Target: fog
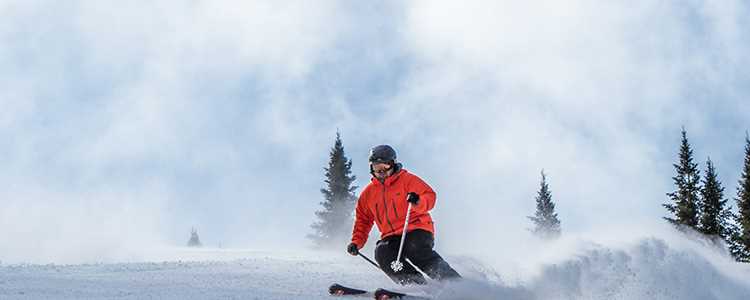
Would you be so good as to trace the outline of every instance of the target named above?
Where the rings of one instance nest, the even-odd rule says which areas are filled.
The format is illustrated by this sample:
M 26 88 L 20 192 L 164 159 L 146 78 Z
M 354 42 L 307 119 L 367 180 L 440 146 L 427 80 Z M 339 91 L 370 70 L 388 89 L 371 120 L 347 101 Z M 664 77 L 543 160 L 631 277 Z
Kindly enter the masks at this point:
M 729 198 L 734 196 L 750 112 L 748 58 L 750 42 L 747 4 L 741 1 L 619 1 L 604 3 L 594 1 L 464 2 L 416 1 L 355 5 L 342 1 L 260 1 L 244 3 L 229 1 L 97 1 L 0 1 L 0 211 L 1 262 L 67 263 L 136 260 L 147 256 L 145 249 L 185 245 L 193 226 L 206 246 L 291 251 L 310 247 L 305 237 L 322 200 L 323 172 L 336 132 L 340 131 L 360 187 L 368 183 L 367 152 L 374 144 L 393 144 L 404 167 L 429 182 L 439 195 L 434 215 L 437 226 L 437 247 L 441 252 L 504 261 L 525 254 L 535 243 L 527 231 L 542 168 L 546 171 L 565 237 L 575 240 L 636 242 L 643 237 L 671 235 L 663 226 L 665 194 L 673 189 L 671 179 L 682 125 L 686 128 L 701 169 L 710 154 Z

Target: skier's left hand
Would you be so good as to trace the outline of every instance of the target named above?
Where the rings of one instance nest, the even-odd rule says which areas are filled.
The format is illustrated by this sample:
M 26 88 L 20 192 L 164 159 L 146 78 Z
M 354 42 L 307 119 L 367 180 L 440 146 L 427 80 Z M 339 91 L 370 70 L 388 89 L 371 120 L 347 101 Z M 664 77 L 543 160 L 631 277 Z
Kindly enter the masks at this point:
M 419 196 L 417 193 L 413 192 L 409 192 L 407 195 L 407 202 L 408 202 L 414 205 L 417 205 L 419 201 Z
M 356 244 L 354 243 L 350 243 L 347 247 L 347 252 L 351 255 L 355 256 L 359 254 L 358 248 Z

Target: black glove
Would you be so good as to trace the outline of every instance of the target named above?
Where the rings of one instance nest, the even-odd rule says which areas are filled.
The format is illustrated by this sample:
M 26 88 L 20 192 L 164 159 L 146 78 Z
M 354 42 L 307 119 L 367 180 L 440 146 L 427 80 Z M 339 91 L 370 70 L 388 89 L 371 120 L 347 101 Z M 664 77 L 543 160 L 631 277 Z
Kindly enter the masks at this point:
M 350 243 L 347 248 L 347 252 L 352 255 L 355 256 L 359 254 L 358 248 L 356 244 L 354 243 Z
M 413 192 L 409 192 L 407 195 L 407 202 L 408 202 L 414 205 L 417 205 L 419 201 L 419 196 L 417 193 Z

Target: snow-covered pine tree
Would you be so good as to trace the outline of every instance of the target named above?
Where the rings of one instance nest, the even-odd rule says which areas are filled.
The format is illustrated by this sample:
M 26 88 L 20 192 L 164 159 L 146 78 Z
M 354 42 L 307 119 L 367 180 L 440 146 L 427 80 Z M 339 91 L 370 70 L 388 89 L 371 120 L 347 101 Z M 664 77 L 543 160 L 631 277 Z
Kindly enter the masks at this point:
M 664 217 L 664 219 L 677 226 L 686 226 L 694 229 L 698 229 L 698 198 L 700 189 L 699 185 L 700 177 L 700 172 L 698 168 L 698 164 L 693 162 L 693 152 L 687 138 L 686 130 L 682 127 L 682 140 L 679 155 L 679 163 L 673 164 L 677 173 L 673 180 L 678 190 L 666 194 L 670 197 L 671 203 L 662 204 L 673 216 Z
M 720 239 L 727 240 L 730 236 L 730 225 L 733 215 L 726 203 L 728 200 L 724 198 L 724 188 L 718 179 L 715 167 L 709 156 L 706 163 L 707 167 L 705 173 L 705 177 L 703 180 L 703 186 L 701 190 L 700 207 L 699 231 L 716 241 Z
M 317 248 L 339 247 L 346 242 L 351 233 L 353 222 L 353 213 L 356 201 L 356 197 L 354 193 L 357 187 L 352 185 L 356 178 L 351 171 L 352 161 L 346 157 L 341 137 L 339 132 L 337 132 L 334 145 L 330 152 L 330 159 L 327 168 L 324 168 L 326 188 L 320 190 L 324 197 L 324 201 L 320 203 L 324 209 L 315 213 L 319 220 L 310 226 L 315 230 L 313 234 L 308 235 Z
M 202 247 L 202 243 L 201 243 L 196 229 L 192 227 L 191 232 L 191 236 L 187 244 L 188 247 Z
M 732 242 L 730 249 L 732 253 L 738 261 L 745 262 L 750 262 L 750 136 L 746 133 L 745 157 L 737 194 L 737 198 L 735 198 L 737 204 L 738 210 L 735 221 L 738 227 L 733 236 Z
M 553 239 L 559 237 L 561 233 L 560 220 L 559 220 L 555 211 L 555 205 L 552 200 L 551 191 L 549 190 L 549 186 L 546 180 L 546 175 L 542 169 L 540 187 L 536 199 L 536 210 L 534 216 L 527 216 L 534 224 L 534 228 L 530 230 L 537 236 L 543 239 Z

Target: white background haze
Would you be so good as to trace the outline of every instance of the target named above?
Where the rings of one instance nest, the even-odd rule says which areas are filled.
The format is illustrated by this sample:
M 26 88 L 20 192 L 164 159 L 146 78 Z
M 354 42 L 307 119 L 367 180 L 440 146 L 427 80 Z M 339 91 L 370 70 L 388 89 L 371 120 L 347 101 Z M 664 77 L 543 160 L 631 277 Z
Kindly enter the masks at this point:
M 681 125 L 686 128 L 702 170 L 710 154 L 729 198 L 735 196 L 750 113 L 750 6 L 744 1 L 460 1 L 386 1 L 373 4 L 342 1 L 0 1 L 0 262 L 5 263 L 80 263 L 150 260 L 148 248 L 183 246 L 195 226 L 206 246 L 292 252 L 310 247 L 306 235 L 322 200 L 323 169 L 338 129 L 361 188 L 369 181 L 366 159 L 370 146 L 386 143 L 394 146 L 404 167 L 428 181 L 438 193 L 436 218 L 438 250 L 447 255 L 477 257 L 530 274 L 541 263 L 559 260 L 571 253 L 529 252 L 536 243 L 527 236 L 541 169 L 546 171 L 568 246 L 559 249 L 579 249 L 581 243 L 626 244 L 652 235 L 672 240 L 661 219 L 672 181 Z M 741 278 L 748 270 L 729 264 L 728 277 Z M 726 258 L 714 253 L 708 261 L 726 263 Z

